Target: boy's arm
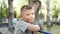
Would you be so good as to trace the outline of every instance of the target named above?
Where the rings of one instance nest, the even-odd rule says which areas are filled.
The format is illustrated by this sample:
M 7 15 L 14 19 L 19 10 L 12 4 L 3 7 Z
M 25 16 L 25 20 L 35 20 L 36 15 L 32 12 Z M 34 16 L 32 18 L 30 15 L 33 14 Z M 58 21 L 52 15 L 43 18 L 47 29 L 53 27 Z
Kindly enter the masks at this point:
M 25 32 L 26 30 L 35 31 L 33 32 L 37 32 L 41 29 L 40 28 L 38 25 L 34 25 L 26 22 L 24 21 L 20 21 L 16 23 L 15 29 L 19 29 L 23 32 Z
M 40 30 L 40 27 L 37 25 L 30 24 L 27 28 L 27 29 L 32 31 L 37 32 Z

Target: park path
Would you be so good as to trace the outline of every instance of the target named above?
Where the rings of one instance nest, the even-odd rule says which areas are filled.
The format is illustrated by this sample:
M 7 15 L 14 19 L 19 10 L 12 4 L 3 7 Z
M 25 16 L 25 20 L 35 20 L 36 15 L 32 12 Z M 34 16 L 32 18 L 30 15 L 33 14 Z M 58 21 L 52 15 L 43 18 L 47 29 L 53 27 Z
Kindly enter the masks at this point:
M 0 32 L 2 32 L 2 34 L 11 34 L 11 33 L 8 29 L 7 27 L 0 27 Z

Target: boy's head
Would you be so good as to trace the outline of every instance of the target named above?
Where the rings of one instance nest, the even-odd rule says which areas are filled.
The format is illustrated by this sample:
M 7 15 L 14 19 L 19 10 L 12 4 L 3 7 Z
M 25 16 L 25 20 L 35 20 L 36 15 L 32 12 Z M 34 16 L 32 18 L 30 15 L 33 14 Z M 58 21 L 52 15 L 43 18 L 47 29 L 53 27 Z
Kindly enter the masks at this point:
M 33 11 L 31 6 L 27 5 L 24 5 L 21 9 L 21 17 L 24 21 L 32 23 L 35 19 L 35 15 L 34 11 Z

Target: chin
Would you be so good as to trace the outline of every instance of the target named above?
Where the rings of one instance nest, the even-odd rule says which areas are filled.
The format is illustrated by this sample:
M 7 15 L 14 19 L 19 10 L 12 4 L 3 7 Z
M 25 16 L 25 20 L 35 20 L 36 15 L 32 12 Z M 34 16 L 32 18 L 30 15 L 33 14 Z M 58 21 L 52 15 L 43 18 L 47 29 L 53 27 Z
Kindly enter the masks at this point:
M 33 23 L 33 21 L 28 22 L 31 23 Z

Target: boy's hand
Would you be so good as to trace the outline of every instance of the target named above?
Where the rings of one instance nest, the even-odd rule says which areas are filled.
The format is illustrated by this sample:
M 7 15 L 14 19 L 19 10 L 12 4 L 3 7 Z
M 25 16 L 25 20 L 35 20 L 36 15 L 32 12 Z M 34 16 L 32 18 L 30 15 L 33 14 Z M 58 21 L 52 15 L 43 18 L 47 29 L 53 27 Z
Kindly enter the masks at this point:
M 40 29 L 41 28 L 37 25 L 33 25 L 35 26 Z

